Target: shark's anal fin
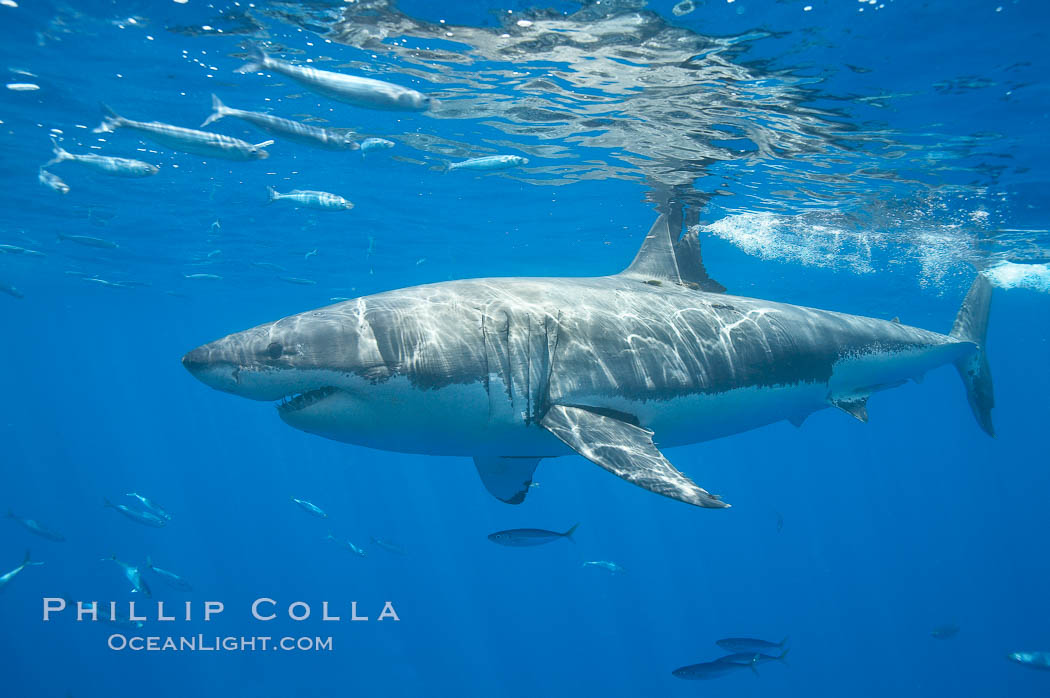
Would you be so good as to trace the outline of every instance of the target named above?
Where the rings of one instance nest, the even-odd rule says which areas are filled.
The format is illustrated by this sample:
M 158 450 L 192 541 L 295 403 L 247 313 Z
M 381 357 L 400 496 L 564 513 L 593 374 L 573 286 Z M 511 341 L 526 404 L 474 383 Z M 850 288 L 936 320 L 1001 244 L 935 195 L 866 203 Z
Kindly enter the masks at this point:
M 862 422 L 868 423 L 867 401 L 868 397 L 853 397 L 849 398 L 830 399 L 832 405 L 852 416 Z
M 568 446 L 585 458 L 633 484 L 659 494 L 697 506 L 709 508 L 725 508 L 729 505 L 697 485 L 673 466 L 656 447 L 652 439 L 652 432 L 623 420 L 579 407 L 556 405 L 550 408 L 540 424 Z
M 540 461 L 540 457 L 519 457 L 475 456 L 474 462 L 483 484 L 492 495 L 504 502 L 511 504 L 519 504 L 523 502 L 530 488 L 534 471 Z

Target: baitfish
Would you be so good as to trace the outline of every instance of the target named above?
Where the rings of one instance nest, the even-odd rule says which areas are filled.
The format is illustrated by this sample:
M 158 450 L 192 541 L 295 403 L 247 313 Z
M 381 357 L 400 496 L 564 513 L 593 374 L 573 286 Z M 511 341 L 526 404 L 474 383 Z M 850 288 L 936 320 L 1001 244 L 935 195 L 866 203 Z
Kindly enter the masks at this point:
M 295 498 L 291 499 L 305 511 L 320 518 L 326 518 L 329 516 L 323 510 L 314 504 L 308 501 Z
M 0 292 L 18 299 L 22 299 L 25 297 L 23 293 L 13 286 L 8 285 L 0 282 Z
M 1007 658 L 1012 661 L 1035 669 L 1044 670 L 1050 670 L 1050 652 L 1044 651 L 1026 651 L 1022 652 L 1014 652 L 1007 655 Z
M 136 499 L 149 511 L 166 520 L 170 521 L 172 517 L 163 507 L 152 500 L 140 494 L 132 492 L 134 493 L 127 493 L 126 496 Z
M 140 568 L 136 566 L 120 561 L 114 554 L 107 559 L 114 562 L 121 567 L 126 578 L 132 585 L 132 591 L 143 593 L 146 597 L 151 597 L 151 589 L 142 577 Z
M 681 667 L 672 671 L 672 675 L 678 678 L 688 680 L 703 680 L 716 678 L 739 671 L 750 666 L 754 669 L 753 664 L 739 664 L 717 660 L 710 662 L 700 663 Z
M 128 518 L 141 524 L 157 528 L 166 527 L 167 520 L 149 511 L 142 511 L 134 509 L 122 504 L 113 504 L 108 498 L 104 500 L 104 506 L 113 508 Z
M 30 551 L 27 549 L 23 562 L 19 566 L 0 576 L 0 591 L 10 583 L 12 579 L 28 566 L 39 566 L 45 564 L 42 562 L 35 562 L 30 560 Z
M 145 570 L 155 575 L 165 584 L 171 588 L 182 591 L 192 591 L 191 585 L 184 579 L 180 576 L 167 570 L 157 567 L 153 564 L 150 556 L 147 556 Z
M 99 238 L 89 236 L 75 235 L 67 235 L 59 232 L 57 235 L 58 240 L 72 242 L 84 246 L 102 249 L 117 249 L 119 245 L 113 242 Z
M 608 561 L 585 561 L 581 563 L 581 567 L 590 567 L 604 570 L 614 575 L 620 575 L 625 574 L 626 570 L 616 563 Z
M 337 538 L 330 531 L 325 540 L 333 542 L 349 550 L 355 554 L 362 557 L 366 557 L 366 552 L 348 539 Z
M 489 540 L 502 545 L 514 547 L 525 547 L 545 544 L 563 537 L 574 542 L 572 537 L 579 524 L 575 524 L 565 532 L 561 533 L 540 529 L 525 528 L 521 529 L 512 529 L 493 533 L 488 536 Z
M 734 637 L 717 640 L 715 644 L 723 649 L 733 652 L 754 654 L 769 650 L 775 650 L 782 649 L 789 639 L 785 637 L 781 642 L 776 643 L 754 638 L 744 638 Z
M 212 114 L 201 124 L 201 128 L 226 117 L 233 117 L 247 122 L 271 135 L 309 146 L 333 150 L 357 150 L 360 146 L 354 139 L 354 134 L 347 130 L 336 130 L 318 127 L 291 120 L 273 116 L 269 114 L 226 107 L 217 96 L 212 94 Z
M 363 158 L 369 152 L 388 149 L 395 147 L 395 142 L 386 139 L 374 137 L 363 139 L 359 145 Z
M 280 276 L 279 279 L 287 283 L 298 285 L 303 285 L 312 286 L 318 283 L 314 280 L 296 277 L 284 276 Z
M 268 187 L 269 197 L 268 203 L 284 200 L 290 201 L 297 206 L 323 210 L 349 210 L 355 207 L 353 203 L 340 196 L 326 192 L 305 190 L 294 190 L 283 194 L 278 192 L 273 186 Z
M 129 178 L 140 178 L 155 175 L 160 169 L 156 166 L 139 160 L 93 154 L 72 154 L 62 148 L 54 137 L 52 138 L 54 158 L 42 167 L 47 167 L 65 162 L 71 162 L 105 175 Z
M 39 536 L 55 542 L 64 542 L 65 538 L 59 533 L 43 525 L 36 520 L 17 516 L 9 509 L 7 514 L 8 518 L 12 519 L 29 531 Z
M 264 149 L 274 142 L 270 140 L 254 145 L 239 139 L 219 134 L 180 127 L 159 122 L 143 122 L 130 120 L 120 116 L 103 103 L 102 107 L 106 114 L 102 123 L 93 131 L 97 133 L 113 132 L 119 128 L 127 128 L 135 131 L 155 142 L 176 151 L 237 161 L 247 161 L 268 158 L 268 152 Z
M 372 536 L 370 539 L 372 543 L 389 552 L 399 555 L 407 555 L 407 551 L 402 546 L 395 542 L 384 538 Z
M 530 162 L 527 158 L 515 155 L 494 155 L 468 159 L 460 162 L 447 164 L 445 172 L 449 172 L 457 170 L 482 171 L 498 171 L 526 165 Z
M 433 99 L 417 91 L 388 82 L 296 65 L 269 56 L 257 47 L 252 47 L 248 63 L 236 71 L 242 73 L 258 72 L 266 70 L 283 75 L 299 83 L 320 95 L 358 107 L 381 110 L 402 111 L 424 111 L 431 107 Z
M 43 185 L 61 194 L 68 194 L 71 188 L 58 176 L 40 167 L 38 175 L 38 181 Z
M 16 255 L 31 256 L 42 257 L 46 256 L 45 253 L 17 246 L 4 244 L 0 244 L 0 253 Z

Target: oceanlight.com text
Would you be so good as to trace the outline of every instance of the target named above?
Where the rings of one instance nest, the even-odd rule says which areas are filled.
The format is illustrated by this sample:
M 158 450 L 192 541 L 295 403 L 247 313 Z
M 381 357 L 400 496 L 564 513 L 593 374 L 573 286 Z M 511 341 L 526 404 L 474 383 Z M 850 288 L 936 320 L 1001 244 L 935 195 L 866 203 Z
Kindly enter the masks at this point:
M 173 651 L 178 652 L 189 651 L 250 652 L 258 651 L 315 652 L 333 651 L 333 640 L 331 636 L 323 637 L 317 636 L 283 637 L 275 638 L 271 636 L 206 636 L 202 634 L 187 636 L 144 636 L 134 635 L 128 636 L 118 633 L 108 636 L 107 645 L 112 651 Z

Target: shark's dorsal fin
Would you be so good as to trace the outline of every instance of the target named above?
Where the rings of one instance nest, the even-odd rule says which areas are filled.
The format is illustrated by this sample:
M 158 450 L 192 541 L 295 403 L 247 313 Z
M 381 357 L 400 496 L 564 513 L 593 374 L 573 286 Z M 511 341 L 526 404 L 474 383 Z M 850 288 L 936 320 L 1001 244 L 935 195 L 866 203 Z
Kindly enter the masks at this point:
M 630 266 L 621 273 L 621 275 L 645 281 L 654 280 L 679 284 L 682 280 L 679 271 L 675 248 L 667 215 L 662 213 L 651 228 Z
M 725 292 L 726 288 L 709 277 L 703 265 L 698 234 L 694 229 L 679 238 L 678 231 L 672 229 L 669 217 L 663 213 L 652 226 L 632 264 L 619 275 L 657 285 L 665 283 L 693 286 L 705 291 L 720 293 Z

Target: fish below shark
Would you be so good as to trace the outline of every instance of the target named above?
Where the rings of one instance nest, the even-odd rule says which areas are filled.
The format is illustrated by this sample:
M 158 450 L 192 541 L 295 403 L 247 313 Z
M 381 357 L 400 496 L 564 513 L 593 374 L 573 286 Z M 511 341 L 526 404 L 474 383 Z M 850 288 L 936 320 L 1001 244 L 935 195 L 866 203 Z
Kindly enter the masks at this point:
M 787 419 L 798 427 L 814 411 L 833 406 L 864 422 L 868 397 L 949 363 L 957 367 L 979 426 L 991 436 L 992 381 L 984 348 L 991 295 L 991 284 L 978 274 L 948 335 L 889 321 L 731 295 L 706 273 L 695 229 L 681 235 L 663 214 L 654 224 L 631 265 L 620 274 L 594 278 L 492 278 L 451 281 L 401 289 L 356 298 L 235 333 L 188 352 L 181 361 L 194 376 L 213 388 L 255 400 L 276 402 L 279 418 L 297 429 L 339 441 L 390 451 L 472 457 L 485 487 L 499 499 L 516 505 L 524 500 L 540 459 L 577 454 L 641 488 L 700 507 L 723 508 L 729 506 L 674 467 L 660 449 L 716 439 Z

